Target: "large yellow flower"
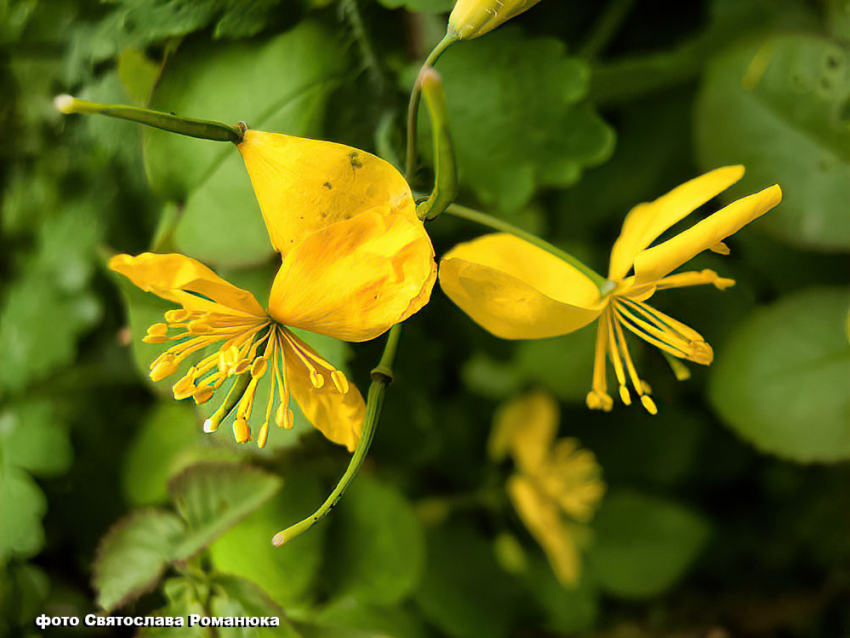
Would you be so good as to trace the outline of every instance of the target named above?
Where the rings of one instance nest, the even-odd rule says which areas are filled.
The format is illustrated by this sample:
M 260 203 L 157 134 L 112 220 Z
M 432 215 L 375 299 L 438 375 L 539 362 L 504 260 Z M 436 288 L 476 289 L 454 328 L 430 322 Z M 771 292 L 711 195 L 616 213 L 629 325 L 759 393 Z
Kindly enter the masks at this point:
M 518 471 L 507 482 L 506 489 L 519 517 L 544 550 L 555 574 L 563 585 L 575 584 L 579 579 L 581 563 L 576 534 L 578 525 L 591 520 L 606 489 L 600 477 L 601 471 L 593 452 L 580 448 L 577 439 L 568 438 L 555 441 L 559 420 L 559 408 L 551 396 L 543 392 L 532 392 L 509 403 L 498 415 L 490 441 L 490 457 L 498 461 L 510 452 Z
M 630 405 L 629 381 L 647 411 L 657 413 L 648 384 L 639 378 L 626 343 L 624 328 L 670 355 L 680 375 L 678 358 L 706 365 L 712 362 L 713 350 L 697 332 L 645 303 L 657 290 L 711 284 L 722 290 L 735 282 L 718 276 L 713 270 L 669 274 L 705 249 L 728 255 L 729 250 L 722 241 L 781 202 L 781 189 L 776 185 L 736 201 L 684 231 L 655 246 L 649 247 L 662 233 L 743 177 L 743 166 L 723 167 L 683 184 L 653 202 L 640 204 L 630 211 L 611 253 L 608 283 L 602 290 L 578 269 L 546 251 L 510 234 L 493 234 L 459 245 L 446 254 L 441 263 L 440 282 L 445 293 L 480 325 L 497 336 L 507 339 L 537 339 L 567 334 L 599 319 L 592 389 L 587 398 L 589 408 L 611 410 L 613 401 L 607 390 L 605 363 L 607 355 L 613 366 L 623 403 Z
M 248 130 L 240 146 L 274 246 L 281 254 L 282 262 L 271 289 L 268 309 L 264 309 L 250 293 L 234 286 L 197 261 L 178 254 L 117 255 L 109 266 L 143 289 L 182 306 L 165 314 L 165 322 L 150 326 L 146 342 L 174 344 L 151 363 L 151 378 L 156 382 L 176 373 L 185 359 L 205 353 L 173 386 L 175 398 L 207 402 L 225 382 L 232 382 L 220 409 L 205 424 L 206 431 L 214 431 L 235 405 L 234 435 L 239 442 L 250 440 L 254 399 L 260 382 L 270 384 L 264 419 L 255 431 L 260 446 L 265 445 L 274 404 L 276 425 L 291 428 L 293 419 L 288 400 L 293 397 L 309 420 L 330 439 L 353 449 L 359 439 L 365 408 L 362 396 L 337 369 L 296 336 L 292 327 L 352 342 L 371 340 L 420 310 L 428 301 L 437 276 L 433 247 L 416 212 L 410 187 L 391 165 L 370 154 L 343 145 Z

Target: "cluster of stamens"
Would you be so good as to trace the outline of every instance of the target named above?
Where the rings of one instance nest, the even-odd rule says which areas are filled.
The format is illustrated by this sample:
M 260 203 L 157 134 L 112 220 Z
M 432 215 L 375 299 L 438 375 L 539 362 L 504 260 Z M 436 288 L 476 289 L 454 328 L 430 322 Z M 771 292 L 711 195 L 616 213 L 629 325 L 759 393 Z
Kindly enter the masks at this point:
M 289 407 L 290 384 L 285 363 L 286 358 L 307 370 L 312 387 L 317 390 L 323 388 L 327 376 L 337 392 L 346 393 L 350 387 L 345 375 L 323 359 L 289 330 L 265 316 L 239 315 L 178 309 L 165 312 L 165 322 L 149 326 L 144 342 L 152 344 L 174 343 L 171 347 L 153 360 L 150 365 L 150 378 L 156 382 L 175 374 L 183 361 L 200 351 L 205 351 L 204 356 L 187 370 L 172 387 L 175 400 L 192 399 L 198 404 L 206 403 L 227 380 L 233 381 L 220 407 L 204 423 L 205 432 L 215 432 L 223 420 L 235 409 L 233 428 L 235 438 L 240 444 L 252 439 L 250 425 L 258 385 L 264 378 L 271 385 L 263 421 L 257 436 L 259 448 L 265 446 L 275 400 L 280 397 L 274 420 L 279 427 L 290 429 L 294 424 L 294 415 Z
M 688 374 L 687 369 L 677 360 L 684 359 L 705 365 L 713 361 L 712 347 L 694 330 L 645 303 L 630 298 L 624 295 L 614 295 L 601 315 L 598 329 L 592 391 L 588 394 L 586 402 L 589 408 L 610 411 L 613 406 L 613 398 L 607 393 L 606 358 L 611 361 L 619 387 L 619 395 L 624 404 L 630 405 L 632 401 L 631 393 L 626 384 L 629 380 L 645 409 L 652 414 L 657 414 L 657 408 L 651 396 L 651 388 L 647 382 L 640 379 L 629 352 L 623 327 L 666 354 L 677 377 L 686 378 Z

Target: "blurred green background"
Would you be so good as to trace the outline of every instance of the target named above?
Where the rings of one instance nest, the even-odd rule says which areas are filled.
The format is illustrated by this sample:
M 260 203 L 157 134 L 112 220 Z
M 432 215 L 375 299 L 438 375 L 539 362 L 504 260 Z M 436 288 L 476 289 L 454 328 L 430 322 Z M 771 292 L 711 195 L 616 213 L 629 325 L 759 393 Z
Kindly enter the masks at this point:
M 850 634 L 850 294 L 850 0 L 546 1 L 484 38 L 455 46 L 440 60 L 460 167 L 463 203 L 486 210 L 568 249 L 601 271 L 628 208 L 714 167 L 743 162 L 748 174 L 724 201 L 778 182 L 785 194 L 782 206 L 729 240 L 731 256 L 703 255 L 693 262 L 739 281 L 731 290 L 698 289 L 659 294 L 653 303 L 698 330 L 715 347 L 716 364 L 679 384 L 656 351 L 637 347 L 640 368 L 653 387 L 661 413 L 653 418 L 635 407 L 594 414 L 583 405 L 592 369 L 593 327 L 558 339 L 519 343 L 500 342 L 477 327 L 436 289 L 431 304 L 408 322 L 369 463 L 332 516 L 288 547 L 273 549 L 270 536 L 319 506 L 349 459 L 303 422 L 291 432 L 272 431 L 267 450 L 233 445 L 229 431 L 204 436 L 192 406 L 175 402 L 141 373 L 153 353 L 139 339 L 167 306 L 114 280 L 103 264 L 112 251 L 141 253 L 158 233 L 170 233 L 174 246 L 264 299 L 276 263 L 245 170 L 231 145 L 180 138 L 103 118 L 63 117 L 53 109 L 52 96 L 65 92 L 96 101 L 127 103 L 350 144 L 395 161 L 401 156 L 407 93 L 421 61 L 443 34 L 451 0 L 0 0 L 0 636 L 37 636 L 36 615 L 82 616 L 104 607 L 136 616 L 152 613 L 285 614 L 290 620 L 273 635 L 220 630 L 218 635 L 501 638 L 538 636 L 847 638 Z M 561 436 L 577 436 L 598 457 L 609 490 L 590 529 L 581 584 L 572 589 L 558 585 L 540 550 L 506 502 L 502 488 L 510 469 L 487 462 L 486 442 L 496 406 L 532 386 L 547 389 L 562 402 Z M 383 344 L 348 345 L 324 339 L 319 351 L 347 368 L 363 391 Z M 484 231 L 459 219 L 441 218 L 429 226 L 438 254 Z M 183 562 L 162 548 L 188 521 L 191 537 Z M 230 515 L 200 521 L 185 504 L 211 499 Z M 44 635 L 136 635 L 132 629 L 50 629 Z M 426 125 L 417 188 L 430 188 Z

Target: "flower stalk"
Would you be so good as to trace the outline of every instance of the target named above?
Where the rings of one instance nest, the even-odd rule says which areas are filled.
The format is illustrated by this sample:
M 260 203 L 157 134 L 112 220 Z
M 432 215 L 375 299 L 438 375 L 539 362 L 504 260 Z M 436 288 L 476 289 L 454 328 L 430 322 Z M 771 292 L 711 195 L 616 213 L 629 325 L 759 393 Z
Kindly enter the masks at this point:
M 362 435 L 346 470 L 334 489 L 322 505 L 310 516 L 276 534 L 271 541 L 276 546 L 280 546 L 303 534 L 331 512 L 355 478 L 368 453 L 381 412 L 386 389 L 393 379 L 392 368 L 402 331 L 402 324 L 397 324 L 391 329 L 380 361 L 371 373 L 372 379 L 367 398 L 367 403 Z
M 241 122 L 234 125 L 230 125 L 215 121 L 181 117 L 168 113 L 132 106 L 94 103 L 65 94 L 55 97 L 54 102 L 56 109 L 65 114 L 97 114 L 133 122 L 174 133 L 195 138 L 224 142 L 241 143 L 247 126 Z
M 429 221 L 438 217 L 456 198 L 458 191 L 458 176 L 455 154 L 450 130 L 443 86 L 439 75 L 432 67 L 423 67 L 418 83 L 422 89 L 432 125 L 433 135 L 435 174 L 435 183 L 431 195 L 417 207 L 417 213 L 420 219 Z

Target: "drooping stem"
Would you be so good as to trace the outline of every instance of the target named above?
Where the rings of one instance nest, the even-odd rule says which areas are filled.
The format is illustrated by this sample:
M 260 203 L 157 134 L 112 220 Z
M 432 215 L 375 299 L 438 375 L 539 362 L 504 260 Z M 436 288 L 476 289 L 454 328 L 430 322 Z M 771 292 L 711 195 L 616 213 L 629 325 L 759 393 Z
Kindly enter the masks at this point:
M 439 74 L 431 67 L 423 67 L 418 83 L 422 87 L 422 91 L 428 110 L 432 127 L 434 154 L 434 187 L 430 196 L 417 206 L 417 213 L 420 219 L 429 221 L 437 218 L 456 197 L 458 192 L 458 175 L 453 143 L 449 124 L 444 92 Z
M 407 125 L 407 146 L 406 151 L 405 174 L 408 180 L 412 179 L 416 164 L 417 120 L 422 87 L 418 78 L 412 90 L 409 103 Z M 423 68 L 434 66 L 442 54 L 457 40 L 457 36 L 448 33 L 431 52 L 424 63 Z
M 512 234 L 546 251 L 571 265 L 592 280 L 597 286 L 602 294 L 608 293 L 611 288 L 611 282 L 600 275 L 577 258 L 563 250 L 536 236 L 491 215 L 456 204 L 451 204 L 444 213 L 483 225 L 496 230 Z
M 196 138 L 238 144 L 242 142 L 246 128 L 245 124 L 228 125 L 220 122 L 181 117 L 171 114 L 138 107 L 122 105 L 99 104 L 79 99 L 69 95 L 60 95 L 55 98 L 54 103 L 59 111 L 66 114 L 98 114 L 134 122 L 178 134 Z
M 364 420 L 363 431 L 354 453 L 345 472 L 336 486 L 323 504 L 310 516 L 276 534 L 271 541 L 276 546 L 280 546 L 305 532 L 327 515 L 336 505 L 352 482 L 366 457 L 371 444 L 380 415 L 387 386 L 392 382 L 393 376 L 392 368 L 402 330 L 402 324 L 397 324 L 390 331 L 380 362 L 372 372 L 372 379 L 367 398 L 366 414 Z

